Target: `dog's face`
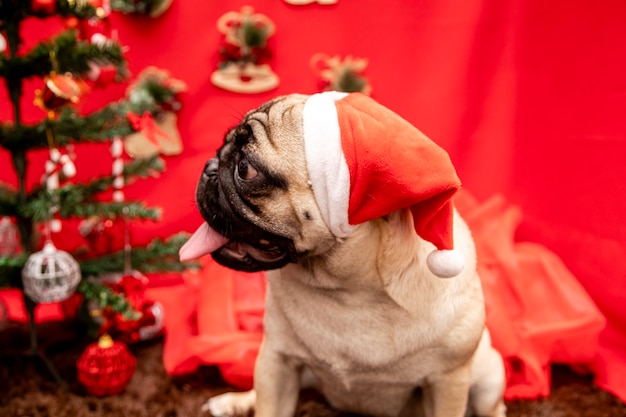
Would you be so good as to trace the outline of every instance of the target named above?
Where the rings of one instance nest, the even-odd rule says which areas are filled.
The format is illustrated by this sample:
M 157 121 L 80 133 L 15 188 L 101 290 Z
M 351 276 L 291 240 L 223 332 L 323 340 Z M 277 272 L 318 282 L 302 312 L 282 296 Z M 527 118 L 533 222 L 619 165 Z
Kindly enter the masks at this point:
M 319 212 L 310 184 L 305 160 L 302 127 L 302 107 L 307 96 L 291 95 L 275 99 L 246 114 L 240 123 L 227 132 L 223 146 L 217 151 L 217 156 L 207 162 L 197 188 L 196 197 L 199 210 L 209 226 L 207 233 L 217 233 L 223 237 L 207 249 L 218 263 L 231 268 L 250 272 L 280 268 L 290 262 L 296 262 L 309 255 L 319 253 L 329 248 L 335 239 L 326 226 Z

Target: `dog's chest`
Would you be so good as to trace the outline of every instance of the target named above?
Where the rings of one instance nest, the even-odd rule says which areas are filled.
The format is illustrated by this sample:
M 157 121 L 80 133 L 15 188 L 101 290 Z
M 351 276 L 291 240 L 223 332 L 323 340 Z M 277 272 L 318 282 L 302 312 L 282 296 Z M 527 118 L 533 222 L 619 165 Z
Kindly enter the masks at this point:
M 433 372 L 432 364 L 438 362 L 436 356 L 441 354 L 440 350 L 430 349 L 441 342 L 443 331 L 432 326 L 432 319 L 426 309 L 423 317 L 416 317 L 415 312 L 409 312 L 394 302 L 385 292 L 370 289 L 350 290 L 319 290 L 300 292 L 298 286 L 283 283 L 276 285 L 270 281 L 266 314 L 266 333 L 270 334 L 276 349 L 289 356 L 294 357 L 314 370 L 318 377 L 338 383 L 347 389 L 362 384 L 387 382 L 391 384 L 411 382 L 416 384 L 423 376 Z
M 422 321 L 399 306 L 384 293 L 373 291 L 354 292 L 350 293 L 317 291 L 300 294 L 288 285 L 277 288 L 270 282 L 266 315 L 266 332 L 273 349 L 293 359 L 310 369 L 316 377 L 327 400 L 336 407 L 340 409 L 379 415 L 398 415 L 417 386 L 421 385 L 426 376 L 440 370 L 442 349 L 433 348 L 443 337 L 433 329 L 428 316 Z

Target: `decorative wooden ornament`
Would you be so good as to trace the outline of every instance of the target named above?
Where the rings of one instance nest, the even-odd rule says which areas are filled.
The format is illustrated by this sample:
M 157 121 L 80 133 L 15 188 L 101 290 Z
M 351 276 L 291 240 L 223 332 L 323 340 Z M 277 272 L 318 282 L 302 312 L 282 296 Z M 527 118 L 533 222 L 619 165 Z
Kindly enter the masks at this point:
M 311 66 L 314 72 L 319 76 L 320 82 L 320 90 L 325 91 L 360 92 L 367 95 L 371 94 L 372 88 L 367 79 L 363 74 L 368 64 L 367 59 L 355 57 L 348 55 L 344 57 L 337 55 L 332 56 L 322 53 L 317 53 L 311 59 Z
M 182 141 L 180 135 L 177 125 L 177 115 L 172 111 L 162 111 L 155 116 L 151 121 L 146 120 L 137 122 L 138 131 L 125 137 L 124 144 L 126 152 L 133 158 L 145 158 L 160 154 L 167 155 L 177 155 L 181 153 L 183 149 Z
M 275 88 L 279 85 L 279 80 L 277 76 L 267 64 L 260 65 L 248 64 L 241 65 L 230 63 L 223 68 L 216 71 L 212 74 L 211 79 L 212 83 L 216 86 L 229 91 L 245 94 L 252 94 L 259 93 L 271 90 Z
M 107 396 L 119 394 L 123 392 L 132 378 L 136 367 L 136 359 L 130 352 L 125 344 L 119 341 L 115 341 L 109 336 L 105 334 L 95 343 L 90 344 L 81 355 L 77 362 L 78 379 L 84 386 L 89 394 L 95 396 Z
M 73 294 L 81 279 L 81 275 L 79 266 L 75 259 L 68 253 L 57 249 L 52 242 L 47 241 L 41 251 L 31 254 L 27 260 L 22 270 L 22 280 L 25 294 L 35 302 L 40 303 L 60 302 L 68 298 Z
M 220 62 L 219 67 L 211 76 L 211 82 L 216 86 L 229 91 L 248 94 L 264 92 L 276 88 L 279 84 L 279 78 L 272 70 L 268 63 L 271 57 L 271 52 L 267 44 L 268 38 L 272 36 L 275 31 L 274 23 L 264 14 L 254 13 L 254 9 L 250 6 L 243 6 L 240 12 L 231 11 L 221 16 L 217 22 L 218 31 L 223 35 L 222 44 L 220 48 Z

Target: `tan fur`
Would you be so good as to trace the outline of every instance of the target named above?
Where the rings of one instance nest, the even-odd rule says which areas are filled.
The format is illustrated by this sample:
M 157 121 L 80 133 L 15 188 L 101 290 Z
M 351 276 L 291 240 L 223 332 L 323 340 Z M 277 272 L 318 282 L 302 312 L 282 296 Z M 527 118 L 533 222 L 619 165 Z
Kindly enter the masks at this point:
M 249 149 L 291 180 L 289 189 L 263 201 L 262 214 L 248 217 L 254 224 L 263 224 L 291 238 L 299 250 L 309 250 L 314 254 L 297 263 L 267 273 L 268 282 L 264 338 L 256 364 L 254 391 L 211 398 L 204 408 L 217 417 L 229 416 L 256 408 L 256 417 L 289 417 L 294 415 L 299 391 L 303 384 L 317 387 L 334 407 L 339 409 L 377 416 L 462 417 L 466 412 L 483 416 L 505 416 L 503 401 L 504 373 L 501 357 L 492 347 L 484 323 L 484 304 L 480 280 L 476 273 L 475 248 L 468 228 L 457 214 L 454 220 L 455 246 L 465 255 L 466 267 L 459 276 L 449 279 L 438 278 L 430 273 L 424 260 L 434 246 L 415 235 L 410 212 L 403 210 L 361 225 L 348 238 L 340 240 L 333 237 L 324 224 L 309 185 L 301 139 L 301 109 L 305 96 L 290 96 L 277 102 L 267 117 L 257 116 L 270 129 L 255 129 L 257 140 L 269 131 L 276 146 L 260 139 Z M 305 219 L 305 212 L 313 219 Z

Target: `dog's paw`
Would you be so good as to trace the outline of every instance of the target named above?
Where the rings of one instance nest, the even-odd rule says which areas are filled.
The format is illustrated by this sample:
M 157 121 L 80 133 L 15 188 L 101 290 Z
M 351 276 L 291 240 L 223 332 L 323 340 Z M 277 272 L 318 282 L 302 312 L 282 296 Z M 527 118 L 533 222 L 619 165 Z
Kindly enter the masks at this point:
M 251 415 L 254 410 L 256 398 L 255 392 L 252 390 L 245 392 L 231 392 L 212 397 L 203 405 L 201 409 L 203 413 L 209 412 L 212 417 L 238 417 Z

